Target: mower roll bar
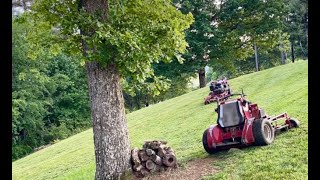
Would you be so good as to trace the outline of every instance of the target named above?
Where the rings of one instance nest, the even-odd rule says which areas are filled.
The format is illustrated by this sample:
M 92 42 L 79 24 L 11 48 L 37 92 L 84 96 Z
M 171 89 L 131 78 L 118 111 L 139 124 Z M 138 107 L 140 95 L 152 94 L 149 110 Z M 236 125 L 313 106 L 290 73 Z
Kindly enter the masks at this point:
M 225 99 L 232 96 L 240 95 L 242 97 L 248 96 L 245 94 L 244 95 L 243 88 L 241 94 L 239 93 L 231 94 L 227 96 L 224 98 L 222 99 Z M 217 110 L 219 109 L 217 108 L 216 107 L 214 111 L 217 112 L 219 112 Z M 217 101 L 217 105 L 219 105 L 219 98 Z M 251 102 L 244 100 L 244 101 L 249 103 L 250 105 L 251 103 Z
M 245 94 L 244 93 L 242 88 L 241 91 L 241 95 L 240 93 L 232 94 L 229 96 L 239 95 L 243 97 L 247 95 Z
M 248 96 L 242 92 L 241 94 L 239 93 L 229 94 L 231 95 L 226 96 L 226 98 L 229 97 L 239 95 L 243 97 Z

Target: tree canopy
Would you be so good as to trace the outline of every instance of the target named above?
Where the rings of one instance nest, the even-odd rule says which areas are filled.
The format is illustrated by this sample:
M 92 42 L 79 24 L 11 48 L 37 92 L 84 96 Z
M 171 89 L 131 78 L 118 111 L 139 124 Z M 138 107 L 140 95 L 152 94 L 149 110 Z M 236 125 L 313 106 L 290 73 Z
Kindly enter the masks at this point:
M 121 79 L 131 83 L 142 83 L 146 81 L 153 85 L 146 87 L 157 94 L 164 85 L 160 77 L 156 77 L 152 68 L 152 62 L 170 62 L 174 56 L 182 62 L 181 54 L 185 52 L 187 44 L 184 32 L 194 20 L 191 14 L 185 15 L 175 9 L 170 0 L 142 0 L 132 1 L 104 0 L 100 1 L 90 0 L 37 0 L 31 9 L 32 17 L 40 21 L 48 22 L 54 28 L 58 29 L 57 42 L 65 45 L 71 53 L 79 55 L 86 66 L 89 90 L 89 96 L 91 103 L 91 112 L 93 124 L 96 164 L 96 179 L 119 179 L 130 168 L 130 145 L 125 115 L 121 83 Z M 131 85 L 126 88 L 135 88 L 136 86 Z
M 115 63 L 122 76 L 129 79 L 134 82 L 142 82 L 151 77 L 156 84 L 161 80 L 155 76 L 150 64 L 160 61 L 170 62 L 174 56 L 182 63 L 181 54 L 185 52 L 187 44 L 184 38 L 185 34 L 184 32 L 190 25 L 193 21 L 191 13 L 185 16 L 181 12 L 176 10 L 170 1 L 163 1 L 159 0 L 151 1 L 146 0 L 132 1 L 109 1 L 109 11 L 107 20 L 100 17 L 101 12 L 91 13 L 87 12 L 80 8 L 78 1 L 68 0 L 61 1 L 57 0 L 37 0 L 32 8 L 34 12 L 33 16 L 41 20 L 48 22 L 53 26 L 59 29 L 61 41 L 56 41 L 68 44 L 69 50 L 71 49 L 73 54 L 80 54 L 83 50 L 80 42 L 85 41 L 88 47 L 86 53 L 86 57 L 81 59 L 88 61 L 97 61 L 102 64 Z M 94 30 L 96 33 L 89 33 Z M 80 29 L 85 33 L 80 33 Z

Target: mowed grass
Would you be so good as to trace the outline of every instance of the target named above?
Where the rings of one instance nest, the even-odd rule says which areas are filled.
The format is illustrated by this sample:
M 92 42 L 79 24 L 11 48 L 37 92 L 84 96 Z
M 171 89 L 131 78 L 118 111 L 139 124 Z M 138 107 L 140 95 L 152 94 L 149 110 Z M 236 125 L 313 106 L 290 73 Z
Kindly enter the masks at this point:
M 279 66 L 255 73 L 249 74 L 230 80 L 231 87 L 234 93 L 240 92 L 242 88 L 250 101 L 256 103 L 270 115 L 276 115 L 285 111 L 292 117 L 299 119 L 301 123 L 300 128 L 291 130 L 277 136 L 272 144 L 267 146 L 253 146 L 244 148 L 239 151 L 231 152 L 224 151 L 213 155 L 208 155 L 204 150 L 202 144 L 202 135 L 205 129 L 216 122 L 217 116 L 214 112 L 216 104 L 203 105 L 203 100 L 210 90 L 206 87 L 189 93 L 136 111 L 127 115 L 131 146 L 141 148 L 144 141 L 156 139 L 166 140 L 175 151 L 180 164 L 184 164 L 191 159 L 208 157 L 217 159 L 207 166 L 216 166 L 218 173 L 202 178 L 206 179 L 308 179 L 308 66 L 307 61 L 297 61 L 297 62 Z M 14 180 L 77 179 L 94 179 L 95 165 L 92 128 L 28 156 L 12 163 L 12 174 Z

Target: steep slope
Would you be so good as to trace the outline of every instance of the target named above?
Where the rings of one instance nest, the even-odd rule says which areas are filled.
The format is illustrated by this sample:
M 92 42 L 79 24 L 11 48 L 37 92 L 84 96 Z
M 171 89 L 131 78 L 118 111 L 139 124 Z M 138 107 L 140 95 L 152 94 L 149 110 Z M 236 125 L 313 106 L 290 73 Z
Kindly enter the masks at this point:
M 285 179 L 307 179 L 308 171 L 308 77 L 308 66 L 307 61 L 299 61 L 293 64 L 289 64 L 242 76 L 229 81 L 233 92 L 241 92 L 242 87 L 250 101 L 258 103 L 269 115 L 278 114 L 286 111 L 290 116 L 298 118 L 301 122 L 301 128 L 293 130 L 276 137 L 275 141 L 270 146 L 244 148 L 240 152 L 232 153 L 221 152 L 211 157 L 217 159 L 215 165 L 221 167 L 221 171 L 214 176 L 223 179 L 244 177 L 255 179 L 259 179 L 267 177 Z M 209 93 L 209 88 L 203 88 L 184 95 L 141 109 L 127 115 L 131 143 L 132 147 L 141 147 L 144 140 L 160 139 L 168 141 L 170 146 L 175 150 L 180 164 L 195 158 L 201 158 L 209 156 L 203 149 L 201 140 L 203 131 L 210 125 L 215 123 L 217 117 L 214 111 L 216 104 L 203 105 L 203 99 Z M 94 179 L 95 165 L 92 129 L 85 131 L 12 163 L 12 174 L 14 180 L 33 179 Z

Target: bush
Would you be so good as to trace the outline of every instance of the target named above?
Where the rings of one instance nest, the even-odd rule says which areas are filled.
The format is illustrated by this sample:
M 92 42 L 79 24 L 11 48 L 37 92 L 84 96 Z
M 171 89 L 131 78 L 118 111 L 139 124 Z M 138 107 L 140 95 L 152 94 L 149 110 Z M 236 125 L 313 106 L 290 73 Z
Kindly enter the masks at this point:
M 19 145 L 13 145 L 12 148 L 12 161 L 13 161 L 30 153 L 34 150 L 29 146 L 21 144 L 17 144 Z
M 55 125 L 50 128 L 50 132 L 49 134 L 51 138 L 51 141 L 57 140 L 57 139 L 61 140 L 66 138 L 70 136 L 73 133 L 67 128 L 65 123 L 61 123 L 60 126 L 55 126 Z

